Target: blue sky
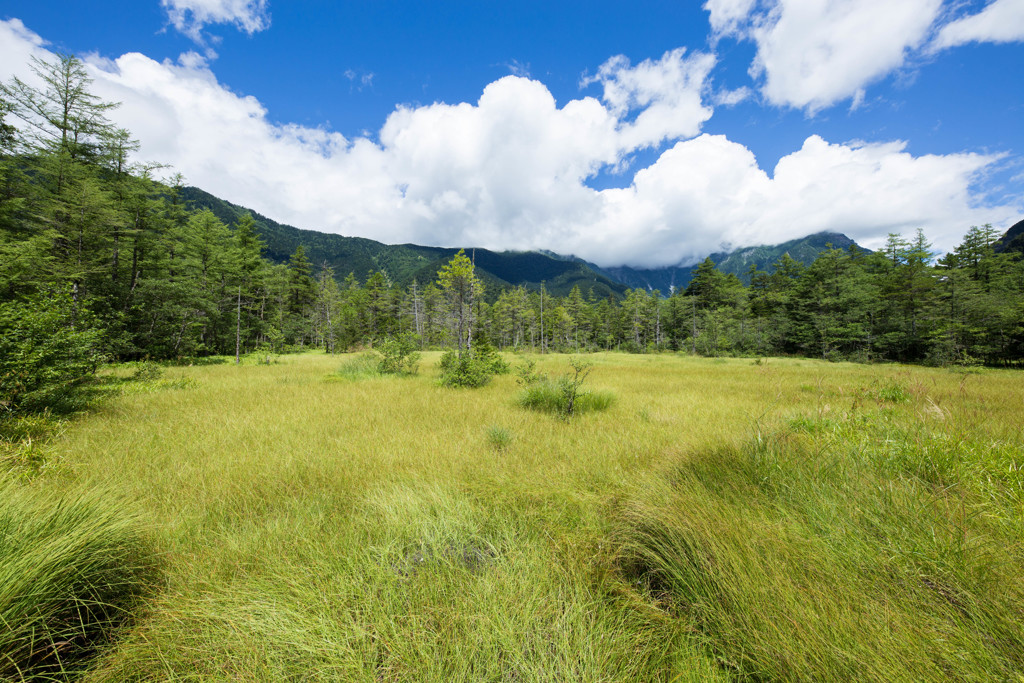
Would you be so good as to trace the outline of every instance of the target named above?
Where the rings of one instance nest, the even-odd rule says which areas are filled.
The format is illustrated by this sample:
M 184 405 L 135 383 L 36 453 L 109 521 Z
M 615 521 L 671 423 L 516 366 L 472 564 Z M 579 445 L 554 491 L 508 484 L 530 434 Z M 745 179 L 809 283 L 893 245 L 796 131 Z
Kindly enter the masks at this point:
M 908 235 L 921 226 L 939 251 L 953 248 L 970 225 L 988 222 L 1003 230 L 1024 216 L 1024 0 L 957 2 L 934 0 L 717 0 L 697 2 L 362 2 L 243 0 L 162 0 L 53 2 L 6 0 L 0 11 L 0 78 L 31 78 L 27 57 L 70 51 L 87 61 L 97 94 L 124 104 L 111 116 L 141 140 L 140 159 L 169 163 L 191 184 L 299 227 L 396 242 L 514 249 L 545 248 L 610 265 L 660 266 L 691 262 L 722 246 L 773 243 L 823 230 L 844 232 L 867 246 L 878 247 L 890 231 Z

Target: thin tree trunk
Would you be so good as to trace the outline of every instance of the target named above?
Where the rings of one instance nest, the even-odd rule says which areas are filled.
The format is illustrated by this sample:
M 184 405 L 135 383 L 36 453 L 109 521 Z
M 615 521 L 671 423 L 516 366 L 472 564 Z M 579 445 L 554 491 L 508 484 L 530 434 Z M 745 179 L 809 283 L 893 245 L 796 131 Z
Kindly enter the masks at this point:
M 241 299 L 241 287 L 239 283 L 238 288 L 236 310 L 236 365 L 240 363 L 240 321 Z

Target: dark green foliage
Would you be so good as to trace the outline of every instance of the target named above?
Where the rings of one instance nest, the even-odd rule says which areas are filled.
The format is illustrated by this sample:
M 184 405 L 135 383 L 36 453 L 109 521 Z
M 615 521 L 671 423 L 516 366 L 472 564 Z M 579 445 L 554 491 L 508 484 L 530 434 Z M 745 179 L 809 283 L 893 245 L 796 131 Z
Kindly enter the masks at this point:
M 440 382 L 443 386 L 458 387 L 469 387 L 474 388 L 483 386 L 489 383 L 494 374 L 491 370 L 492 365 L 478 358 L 471 351 L 465 351 L 461 354 L 449 348 L 442 356 L 439 363 L 440 373 Z
M 377 369 L 382 374 L 407 375 L 416 374 L 420 358 L 418 337 L 413 334 L 404 334 L 397 337 L 388 338 L 377 347 L 377 351 L 381 354 Z
M 471 352 L 476 362 L 485 369 L 486 372 L 491 375 L 502 375 L 507 374 L 512 370 L 507 362 L 503 359 L 495 348 L 484 338 L 478 337 L 474 342 Z
M 73 407 L 76 394 L 85 380 L 92 376 L 102 359 L 100 351 L 101 332 L 94 327 L 94 319 L 88 312 L 81 310 L 67 294 L 42 293 L 22 300 L 0 302 L 0 421 L 9 413 L 24 409 Z
M 1010 227 L 1007 231 L 997 242 L 994 246 L 996 253 L 1007 252 L 1015 252 L 1024 254 L 1024 219 Z
M 101 496 L 78 498 L 47 495 L 28 487 L 0 481 L 0 625 L 0 680 L 68 680 L 85 670 L 93 657 L 116 636 L 119 629 L 135 617 L 160 580 L 155 553 L 141 531 L 141 522 L 125 511 L 124 502 Z

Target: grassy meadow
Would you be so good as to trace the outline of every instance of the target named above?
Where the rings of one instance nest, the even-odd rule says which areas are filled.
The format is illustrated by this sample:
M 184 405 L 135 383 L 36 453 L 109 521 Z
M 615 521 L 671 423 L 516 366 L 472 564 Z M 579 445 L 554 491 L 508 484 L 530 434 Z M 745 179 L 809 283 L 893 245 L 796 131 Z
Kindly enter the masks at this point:
M 11 634 L 0 642 L 0 679 L 51 679 L 73 671 L 86 681 L 716 681 L 721 680 L 1024 681 L 1024 382 L 1018 372 L 832 363 L 793 359 L 706 359 L 666 355 L 595 354 L 585 387 L 615 397 L 607 409 L 564 419 L 519 407 L 515 375 L 499 376 L 480 390 L 439 387 L 436 353 L 426 353 L 415 377 L 339 375 L 345 356 L 284 355 L 273 365 L 168 367 L 159 378 L 127 381 L 131 367 L 110 368 L 111 396 L 47 441 L 25 446 L 33 466 L 17 462 L 17 444 L 8 444 L 0 516 L 0 616 Z M 54 530 L 78 524 L 51 511 L 92 509 L 124 539 L 66 542 L 100 557 L 98 574 L 132 587 L 120 603 L 88 587 L 26 579 L 14 556 L 54 557 Z M 11 616 L 30 614 L 35 601 L 78 590 L 120 610 L 115 636 L 89 650 L 86 635 L 19 635 Z M 568 371 L 569 356 L 533 356 L 540 371 Z M 13 542 L 39 527 L 37 548 Z M 58 605 L 51 623 L 70 624 Z M 65 652 L 83 651 L 80 669 Z

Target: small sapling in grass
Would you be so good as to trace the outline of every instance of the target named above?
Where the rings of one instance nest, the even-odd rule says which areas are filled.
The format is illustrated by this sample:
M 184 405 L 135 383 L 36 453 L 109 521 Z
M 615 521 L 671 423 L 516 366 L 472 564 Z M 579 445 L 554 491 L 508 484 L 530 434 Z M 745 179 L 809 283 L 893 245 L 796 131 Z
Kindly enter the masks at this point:
M 571 372 L 557 377 L 552 377 L 536 371 L 533 361 L 528 361 L 518 368 L 519 381 L 524 388 L 518 399 L 519 405 L 530 409 L 554 413 L 564 418 L 568 418 L 578 413 L 594 410 L 603 410 L 610 406 L 613 401 L 612 395 L 605 392 L 591 392 L 582 390 L 584 383 L 592 370 L 592 364 L 575 357 L 569 360 Z

